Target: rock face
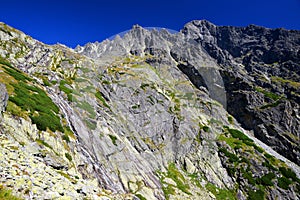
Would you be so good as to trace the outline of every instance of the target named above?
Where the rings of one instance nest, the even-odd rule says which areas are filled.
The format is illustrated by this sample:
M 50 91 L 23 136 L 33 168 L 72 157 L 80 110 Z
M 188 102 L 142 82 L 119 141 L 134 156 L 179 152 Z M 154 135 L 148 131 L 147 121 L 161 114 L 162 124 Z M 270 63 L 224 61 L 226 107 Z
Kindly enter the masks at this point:
M 280 79 L 279 74 L 275 74 L 273 78 L 265 71 L 257 69 L 250 73 L 241 59 L 252 52 L 251 45 L 238 46 L 238 36 L 227 34 L 222 36 L 224 27 L 218 27 L 206 21 L 194 21 L 187 24 L 181 32 L 172 34 L 165 30 L 149 30 L 136 25 L 126 34 L 98 43 L 89 43 L 83 47 L 79 46 L 74 50 L 61 45 L 47 46 L 4 24 L 0 24 L 0 82 L 5 84 L 9 98 L 0 129 L 1 136 L 0 155 L 0 186 L 13 190 L 15 194 L 27 199 L 48 199 L 59 198 L 82 199 L 215 199 L 295 199 L 300 198 L 300 170 L 298 165 L 279 155 L 275 150 L 295 162 L 299 151 L 297 100 L 297 80 Z M 294 55 L 298 48 L 295 44 L 300 33 L 295 31 L 287 42 L 292 48 L 288 48 Z M 281 56 L 285 69 L 294 70 L 288 63 L 298 66 L 297 56 L 286 60 Z M 259 73 L 270 82 L 260 85 L 256 79 Z M 255 60 L 261 68 L 269 63 Z M 274 150 L 254 137 L 250 131 L 258 138 L 272 146 Z M 274 86 L 280 93 L 273 93 L 269 87 Z M 226 27 L 236 34 L 238 28 Z M 271 65 L 281 66 L 281 60 Z M 285 155 L 288 150 L 293 150 L 292 155 Z M 254 32 L 260 28 L 251 26 Z M 273 79 L 282 84 L 273 84 Z M 270 132 L 270 127 L 279 132 Z M 243 56 L 235 52 L 242 51 Z M 249 36 L 248 42 L 254 40 Z M 272 30 L 261 28 L 267 32 Z
M 280 29 L 269 29 L 253 25 L 241 28 L 235 27 L 218 27 L 206 21 L 194 21 L 187 24 L 182 31 L 189 38 L 193 39 L 209 53 L 223 68 L 222 74 L 227 94 L 227 104 L 228 112 L 234 116 L 242 125 L 246 129 L 254 131 L 255 136 L 272 147 L 278 152 L 300 165 L 300 120 L 299 116 L 300 88 L 300 35 L 299 31 Z
M 0 113 L 4 112 L 7 105 L 8 97 L 7 91 L 5 85 L 0 83 Z

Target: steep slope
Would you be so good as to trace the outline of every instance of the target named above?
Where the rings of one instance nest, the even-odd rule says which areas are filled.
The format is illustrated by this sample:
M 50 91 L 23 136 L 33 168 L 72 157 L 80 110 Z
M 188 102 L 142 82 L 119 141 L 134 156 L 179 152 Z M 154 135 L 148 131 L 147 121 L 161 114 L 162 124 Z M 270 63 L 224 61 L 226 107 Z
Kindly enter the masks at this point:
M 122 37 L 117 36 L 114 40 L 78 47 L 75 51 L 62 45 L 47 46 L 6 25 L 1 23 L 0 75 L 1 89 L 0 109 L 4 111 L 1 120 L 1 151 L 0 180 L 2 184 L 24 198 L 48 199 L 64 197 L 75 199 L 89 198 L 94 199 L 135 199 L 225 199 L 261 199 L 266 198 L 295 199 L 299 198 L 299 177 L 283 162 L 274 157 L 261 148 L 224 108 L 228 105 L 222 75 L 223 67 L 200 46 L 181 33 L 171 34 L 164 30 L 147 30 L 137 26 Z M 300 169 L 294 165 L 293 170 Z
M 254 131 L 255 136 L 272 147 L 276 151 L 300 165 L 300 119 L 299 114 L 300 90 L 300 32 L 278 28 L 279 29 L 270 29 L 253 25 L 245 27 L 218 27 L 206 21 L 194 21 L 187 24 L 182 31 L 187 37 L 195 41 L 207 51 L 223 68 L 222 75 L 227 93 L 227 104 L 228 112 L 234 116 L 241 123 L 244 128 Z

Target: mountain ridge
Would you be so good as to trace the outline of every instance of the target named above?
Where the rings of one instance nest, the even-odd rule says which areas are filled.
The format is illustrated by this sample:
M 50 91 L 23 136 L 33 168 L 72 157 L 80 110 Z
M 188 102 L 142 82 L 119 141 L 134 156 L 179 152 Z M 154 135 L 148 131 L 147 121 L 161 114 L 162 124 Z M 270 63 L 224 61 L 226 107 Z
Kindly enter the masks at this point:
M 201 30 L 193 34 L 183 34 L 184 30 L 175 36 L 165 31 L 149 31 L 139 27 L 112 41 L 92 44 L 73 50 L 61 45 L 47 46 L 1 23 L 1 65 L 0 82 L 5 84 L 7 90 L 2 96 L 4 109 L 1 127 L 1 155 L 7 166 L 3 165 L 1 182 L 26 199 L 37 198 L 64 198 L 81 199 L 85 197 L 96 199 L 114 198 L 119 199 L 133 198 L 145 199 L 199 198 L 206 199 L 258 199 L 271 198 L 292 199 L 299 198 L 299 177 L 282 162 L 269 154 L 250 138 L 252 134 L 243 129 L 242 118 L 229 109 L 234 105 L 237 111 L 242 108 L 235 97 L 239 95 L 231 83 L 238 81 L 242 96 L 248 94 L 259 105 L 264 102 L 264 98 L 277 105 L 267 107 L 260 110 L 269 108 L 277 110 L 278 97 L 262 85 L 258 87 L 253 87 L 253 81 L 257 77 L 248 75 L 248 70 L 240 66 L 239 59 L 214 44 L 215 40 L 204 27 L 196 29 L 198 23 L 213 27 L 208 21 L 194 21 L 186 25 L 188 30 Z M 296 161 L 300 151 L 294 146 L 300 141 L 292 134 L 282 136 L 288 150 L 295 150 L 290 157 L 280 150 L 281 143 L 273 145 L 278 152 Z M 27 157 L 47 169 L 47 173 L 34 172 L 20 162 L 14 162 L 15 155 L 24 157 L 23 148 Z M 291 95 L 297 97 L 297 76 L 293 76 L 294 80 L 280 79 L 283 85 L 291 90 Z M 300 63 L 293 56 L 291 62 L 290 71 L 296 70 Z M 295 109 L 298 103 L 291 98 L 278 100 L 292 104 Z M 295 118 L 290 125 L 297 133 L 299 120 Z M 36 107 L 45 101 L 50 105 L 52 109 Z M 49 115 L 51 120 L 58 119 L 49 124 L 43 117 Z M 38 176 L 42 174 L 48 178 L 42 180 Z M 21 100 L 35 102 L 28 105 Z M 286 66 L 284 59 L 278 65 Z M 20 170 L 12 171 L 16 165 Z M 254 135 L 260 139 L 259 135 L 254 131 Z M 272 122 L 269 118 L 264 124 Z M 228 61 L 232 66 L 224 65 Z M 256 66 L 250 63 L 248 68 Z M 248 88 L 254 91 L 243 91 Z M 232 117 L 224 108 L 231 112 Z M 294 117 L 293 113 L 286 116 Z

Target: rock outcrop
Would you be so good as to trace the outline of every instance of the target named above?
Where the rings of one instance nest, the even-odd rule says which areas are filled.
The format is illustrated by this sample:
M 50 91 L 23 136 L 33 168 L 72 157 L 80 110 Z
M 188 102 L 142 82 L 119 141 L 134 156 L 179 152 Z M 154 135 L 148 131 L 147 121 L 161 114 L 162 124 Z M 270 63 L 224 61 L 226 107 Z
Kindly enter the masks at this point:
M 4 112 L 7 105 L 8 98 L 8 94 L 6 88 L 4 84 L 0 83 L 0 113 Z
M 258 138 L 266 137 L 272 132 L 265 125 L 278 122 L 267 117 L 259 124 L 259 115 L 267 113 L 272 116 L 285 112 L 286 128 L 297 129 L 298 118 L 294 118 L 291 110 L 296 109 L 297 101 L 278 95 L 278 99 L 271 99 L 272 94 L 265 85 L 258 85 L 233 52 L 236 47 L 232 44 L 218 46 L 218 27 L 206 21 L 192 21 L 181 32 L 172 34 L 165 30 L 149 30 L 136 25 L 128 32 L 111 40 L 87 44 L 74 50 L 61 45 L 48 46 L 4 24 L 0 24 L 0 82 L 4 83 L 9 97 L 8 102 L 0 128 L 1 143 L 0 148 L 1 163 L 0 168 L 0 186 L 12 189 L 15 194 L 27 199 L 70 198 L 75 199 L 221 199 L 225 197 L 232 199 L 296 199 L 300 197 L 299 187 L 300 170 L 298 165 L 281 157 L 269 147 L 256 139 L 251 132 Z M 295 162 L 294 156 L 299 152 L 296 145 L 299 140 L 292 131 L 289 140 L 281 139 L 282 133 L 273 133 L 272 139 L 266 142 L 283 155 Z M 278 105 L 271 106 L 258 104 L 259 109 L 253 109 L 255 102 L 264 103 L 268 97 Z M 280 150 L 281 143 L 286 148 L 294 148 L 294 153 L 290 157 Z M 257 126 L 247 126 L 253 119 Z M 242 117 L 252 112 L 252 118 Z M 284 125 L 283 121 L 274 127 L 280 127 Z M 285 82 L 293 86 L 296 82 Z M 211 44 L 211 51 L 205 46 Z M 293 57 L 291 62 L 298 63 Z M 262 135 L 257 130 L 264 130 Z M 269 141 L 277 141 L 275 145 Z
M 225 26 L 221 27 L 216 26 L 207 21 L 194 21 L 187 24 L 182 31 L 187 37 L 194 40 L 210 54 L 223 67 L 222 75 L 227 95 L 227 104 L 228 112 L 234 116 L 242 125 L 246 129 L 254 131 L 255 136 L 273 148 L 278 152 L 300 165 L 300 120 L 299 116 L 300 70 L 300 31 L 286 30 L 281 28 L 275 29 L 270 29 L 253 25 L 245 27 L 229 27 Z

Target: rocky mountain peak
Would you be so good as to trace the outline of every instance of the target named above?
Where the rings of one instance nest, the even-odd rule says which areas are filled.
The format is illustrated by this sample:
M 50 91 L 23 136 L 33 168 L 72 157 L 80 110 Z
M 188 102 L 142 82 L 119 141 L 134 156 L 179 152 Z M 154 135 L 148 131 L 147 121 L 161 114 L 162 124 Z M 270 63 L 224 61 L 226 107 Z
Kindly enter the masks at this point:
M 4 24 L 0 24 L 0 108 L 3 112 L 0 127 L 0 194 L 9 190 L 25 199 L 58 199 L 62 198 L 77 199 L 225 199 L 300 199 L 299 135 L 300 131 L 299 81 L 299 31 L 293 31 L 250 26 L 244 27 L 217 26 L 205 20 L 189 22 L 179 33 L 159 28 L 144 28 L 136 25 L 130 30 L 109 39 L 70 49 L 63 45 L 46 45 Z

